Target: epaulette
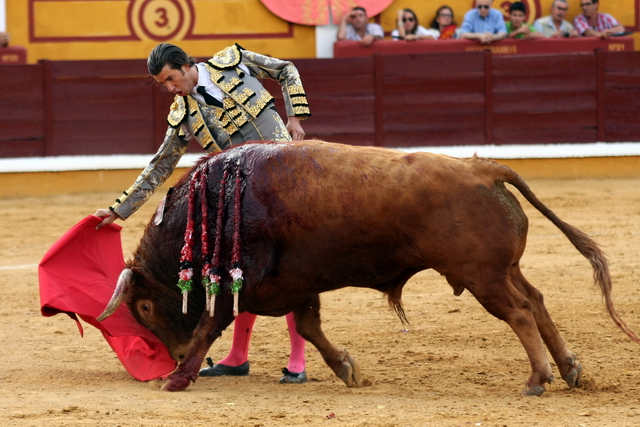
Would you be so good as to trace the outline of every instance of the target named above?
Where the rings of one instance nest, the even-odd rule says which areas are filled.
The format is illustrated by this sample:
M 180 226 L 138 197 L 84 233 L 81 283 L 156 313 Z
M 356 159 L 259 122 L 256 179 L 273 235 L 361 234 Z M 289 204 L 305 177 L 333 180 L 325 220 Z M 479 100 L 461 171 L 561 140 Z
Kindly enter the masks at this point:
M 213 55 L 213 57 L 207 61 L 209 65 L 219 70 L 223 70 L 232 68 L 238 65 L 242 60 L 242 52 L 243 48 L 237 44 L 233 44 L 235 45 L 229 46 L 217 53 Z
M 186 116 L 186 110 L 185 101 L 183 97 L 176 95 L 172 104 L 168 115 L 167 120 L 170 126 L 177 128 Z

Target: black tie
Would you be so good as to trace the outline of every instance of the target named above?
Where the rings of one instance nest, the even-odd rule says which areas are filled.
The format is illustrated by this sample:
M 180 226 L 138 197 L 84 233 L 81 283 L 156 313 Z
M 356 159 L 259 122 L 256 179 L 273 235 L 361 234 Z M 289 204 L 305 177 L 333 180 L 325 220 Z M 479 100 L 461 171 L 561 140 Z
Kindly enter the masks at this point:
M 205 101 L 208 105 L 212 105 L 221 108 L 223 105 L 220 101 L 206 92 L 205 87 L 201 86 L 198 86 L 196 90 L 198 93 L 202 95 Z

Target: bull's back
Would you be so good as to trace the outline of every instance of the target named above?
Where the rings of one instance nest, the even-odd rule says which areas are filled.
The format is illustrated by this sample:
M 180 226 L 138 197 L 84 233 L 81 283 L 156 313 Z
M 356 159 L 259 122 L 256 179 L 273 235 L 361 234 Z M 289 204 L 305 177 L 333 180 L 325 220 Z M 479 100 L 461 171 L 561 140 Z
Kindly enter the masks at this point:
M 452 257 L 459 257 L 459 263 L 476 251 L 479 243 L 486 249 L 489 236 L 497 236 L 493 250 L 500 250 L 526 231 L 526 219 L 514 197 L 496 179 L 500 172 L 501 165 L 480 158 L 460 159 L 428 153 L 407 153 L 382 148 L 349 146 L 317 141 L 305 141 L 300 143 L 256 145 L 249 149 L 247 197 L 258 216 L 249 222 L 261 225 L 260 234 L 272 241 L 284 242 L 280 252 L 292 254 L 300 265 L 311 266 L 310 271 L 318 271 L 319 264 L 350 265 L 355 276 L 378 275 L 377 266 L 386 268 L 390 265 L 420 269 L 451 262 Z

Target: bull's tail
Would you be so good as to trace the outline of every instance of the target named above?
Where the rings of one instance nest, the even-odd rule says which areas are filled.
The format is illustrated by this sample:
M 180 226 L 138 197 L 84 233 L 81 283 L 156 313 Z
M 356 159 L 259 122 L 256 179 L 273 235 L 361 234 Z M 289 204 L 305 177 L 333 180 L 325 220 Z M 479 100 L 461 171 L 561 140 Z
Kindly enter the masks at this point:
M 612 282 L 606 257 L 596 242 L 583 232 L 561 220 L 557 215 L 541 202 L 524 181 L 516 172 L 501 164 L 503 173 L 502 180 L 512 185 L 519 190 L 525 199 L 554 224 L 556 225 L 582 255 L 589 260 L 594 271 L 594 282 L 600 288 L 606 308 L 613 322 L 627 335 L 635 342 L 640 344 L 640 340 L 637 336 L 626 324 L 615 309 L 612 299 Z

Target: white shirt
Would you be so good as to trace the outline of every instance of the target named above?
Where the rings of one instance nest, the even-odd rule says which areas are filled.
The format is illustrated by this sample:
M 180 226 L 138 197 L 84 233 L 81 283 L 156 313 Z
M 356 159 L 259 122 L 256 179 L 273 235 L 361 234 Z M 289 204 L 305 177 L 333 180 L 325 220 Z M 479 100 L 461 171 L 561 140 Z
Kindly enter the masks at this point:
M 428 29 L 422 26 L 418 26 L 418 27 L 415 34 L 417 36 L 431 36 L 435 38 L 433 39 L 438 39 L 440 35 L 440 31 L 433 29 Z M 399 39 L 399 31 L 398 29 L 394 29 L 391 33 L 391 37 L 394 39 Z
M 206 104 L 206 103 L 202 95 L 197 92 L 197 87 L 204 86 L 207 93 L 222 102 L 223 98 L 223 91 L 210 80 L 208 72 L 203 62 L 195 64 L 198 71 L 198 78 L 197 85 L 194 86 L 190 94 L 199 101 Z M 184 139 L 189 142 L 193 137 L 188 127 L 182 124 L 181 127 L 185 135 Z M 248 68 L 244 64 L 241 63 L 237 65 L 241 70 L 250 75 Z
M 221 102 L 222 102 L 223 98 L 223 93 L 221 89 L 213 83 L 210 79 L 204 63 L 198 63 L 194 65 L 196 65 L 198 72 L 198 81 L 196 87 L 195 85 L 190 94 L 200 102 L 206 103 L 202 95 L 197 92 L 197 87 L 204 86 L 207 93 L 215 98 Z M 249 69 L 243 64 L 239 62 L 238 67 L 247 74 L 250 74 Z

